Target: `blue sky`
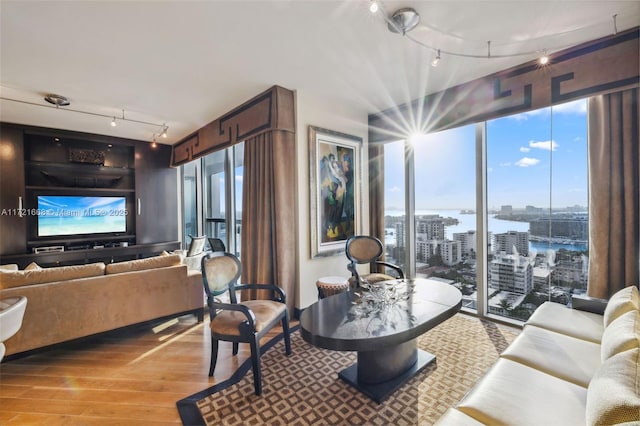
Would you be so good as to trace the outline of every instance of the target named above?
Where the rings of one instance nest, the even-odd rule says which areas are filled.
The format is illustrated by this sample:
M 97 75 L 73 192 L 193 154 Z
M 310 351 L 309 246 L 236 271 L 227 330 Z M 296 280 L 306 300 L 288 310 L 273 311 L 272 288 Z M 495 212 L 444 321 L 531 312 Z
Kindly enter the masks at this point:
M 487 155 L 488 205 L 490 209 L 499 208 L 503 205 L 511 205 L 515 208 L 523 208 L 527 205 L 548 208 L 550 201 L 555 209 L 576 205 L 587 206 L 587 134 L 586 99 L 556 106 L 493 120 L 487 123 Z M 416 210 L 475 209 L 475 134 L 474 125 L 464 127 L 412 138 L 416 167 Z M 385 146 L 385 201 L 387 210 L 403 209 L 404 201 L 403 143 L 399 142 Z

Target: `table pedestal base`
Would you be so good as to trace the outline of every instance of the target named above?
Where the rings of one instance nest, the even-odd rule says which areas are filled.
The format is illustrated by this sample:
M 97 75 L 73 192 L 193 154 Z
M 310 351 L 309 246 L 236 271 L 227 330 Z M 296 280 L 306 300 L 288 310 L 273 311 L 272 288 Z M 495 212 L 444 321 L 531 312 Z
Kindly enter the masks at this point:
M 340 378 L 360 391 L 378 403 L 380 403 L 415 375 L 435 360 L 436 356 L 415 347 L 417 341 L 413 340 L 392 348 L 380 351 L 358 352 L 358 362 L 345 369 L 338 374 Z M 386 363 L 387 368 L 383 369 L 380 382 L 375 380 L 376 372 L 380 373 L 380 367 Z

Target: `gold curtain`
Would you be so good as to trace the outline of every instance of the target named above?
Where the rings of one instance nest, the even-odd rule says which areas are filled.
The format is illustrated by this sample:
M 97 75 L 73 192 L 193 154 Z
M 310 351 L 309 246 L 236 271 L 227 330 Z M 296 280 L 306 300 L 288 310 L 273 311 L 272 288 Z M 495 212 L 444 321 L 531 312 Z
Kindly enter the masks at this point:
M 376 237 L 384 243 L 385 239 L 384 208 L 384 144 L 370 144 L 368 149 L 369 165 L 369 235 Z M 384 272 L 384 267 L 378 267 L 378 272 Z
M 589 178 L 589 266 L 588 295 L 593 297 L 608 298 L 618 290 L 630 285 L 638 285 L 640 254 L 640 213 L 640 199 L 639 195 L 640 179 L 639 129 L 638 88 L 594 97 L 589 99 L 589 143 L 588 156 Z
M 293 312 L 297 296 L 295 282 L 296 255 L 295 228 L 295 169 L 292 164 L 295 151 L 295 136 L 293 132 L 275 130 L 258 135 L 245 141 L 244 154 L 242 229 L 241 238 L 242 283 L 275 284 L 284 289 L 287 295 L 287 302 L 290 312 Z M 267 294 L 263 292 L 253 292 L 253 294 L 243 294 L 243 300 L 265 298 Z

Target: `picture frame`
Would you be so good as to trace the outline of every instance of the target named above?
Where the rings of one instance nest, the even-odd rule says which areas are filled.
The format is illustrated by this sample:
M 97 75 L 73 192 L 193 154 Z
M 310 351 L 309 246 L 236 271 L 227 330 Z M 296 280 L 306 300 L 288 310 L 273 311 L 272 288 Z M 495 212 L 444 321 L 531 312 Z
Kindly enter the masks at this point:
M 310 191 L 311 258 L 330 256 L 345 252 L 346 240 L 351 236 L 360 233 L 362 208 L 361 185 L 361 153 L 363 141 L 360 137 L 309 125 Z

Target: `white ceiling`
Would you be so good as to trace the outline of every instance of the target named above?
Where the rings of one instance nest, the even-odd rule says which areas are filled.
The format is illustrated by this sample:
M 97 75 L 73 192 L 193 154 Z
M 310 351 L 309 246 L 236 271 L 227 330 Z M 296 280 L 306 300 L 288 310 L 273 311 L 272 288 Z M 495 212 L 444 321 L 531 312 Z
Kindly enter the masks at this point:
M 101 114 L 125 117 L 169 126 L 169 137 L 158 142 L 173 143 L 276 83 L 330 108 L 338 104 L 366 115 L 535 58 L 537 54 L 505 58 L 473 59 L 443 54 L 438 68 L 429 66 L 435 52 L 387 30 L 382 14 L 370 14 L 367 0 L 162 1 L 0 1 L 0 96 L 49 106 L 42 98 L 47 92 L 66 96 L 71 102 L 69 108 Z M 408 35 L 436 49 L 485 56 L 490 40 L 492 56 L 522 52 L 551 51 L 614 33 L 614 19 L 618 32 L 640 24 L 640 1 L 535 1 L 527 0 L 475 1 L 382 1 L 387 16 L 401 7 L 414 7 L 421 16 L 421 25 Z M 159 128 L 126 122 L 112 128 L 109 119 L 4 100 L 0 100 L 1 121 L 150 140 Z

